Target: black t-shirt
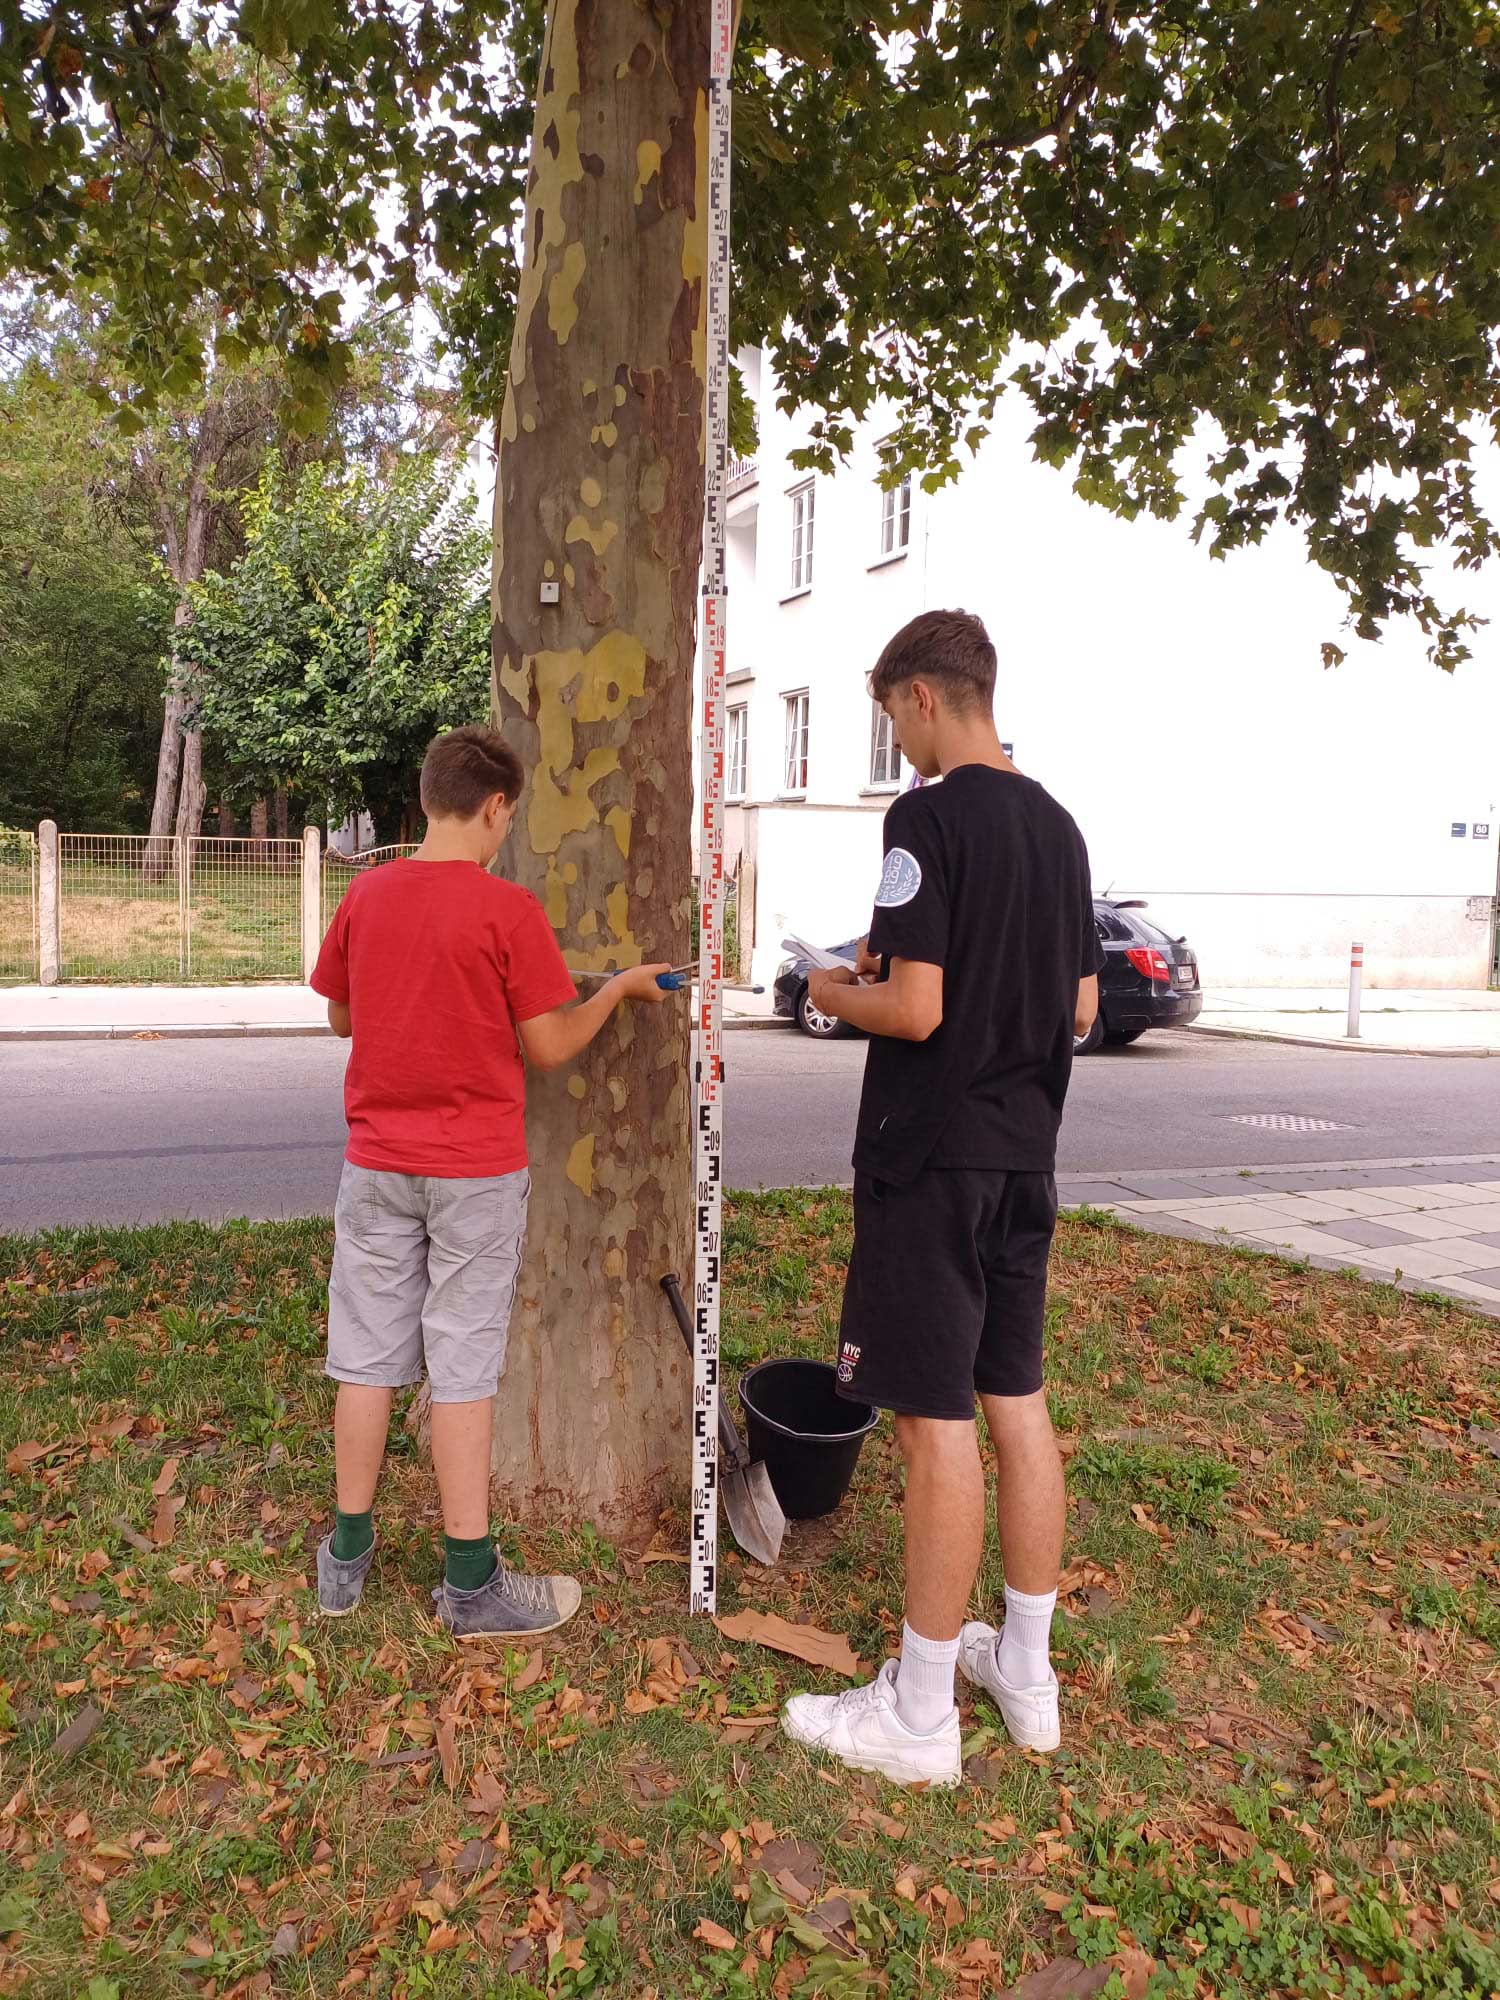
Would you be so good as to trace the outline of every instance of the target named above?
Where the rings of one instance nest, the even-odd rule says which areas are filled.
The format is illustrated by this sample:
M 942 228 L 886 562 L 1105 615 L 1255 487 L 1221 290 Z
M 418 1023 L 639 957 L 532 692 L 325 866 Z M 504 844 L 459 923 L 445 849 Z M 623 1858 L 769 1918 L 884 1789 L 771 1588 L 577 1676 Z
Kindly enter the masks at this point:
M 901 958 L 943 967 L 943 1020 L 931 1038 L 919 1043 L 874 1034 L 870 1040 L 854 1153 L 855 1169 L 901 1185 L 929 1166 L 1051 1171 L 1073 1056 L 1073 1026 L 1079 981 L 1102 969 L 1085 843 L 1071 816 L 1034 780 L 978 764 L 952 770 L 940 785 L 906 793 L 893 802 L 884 821 L 885 862 L 870 933 L 870 948 L 884 959 Z

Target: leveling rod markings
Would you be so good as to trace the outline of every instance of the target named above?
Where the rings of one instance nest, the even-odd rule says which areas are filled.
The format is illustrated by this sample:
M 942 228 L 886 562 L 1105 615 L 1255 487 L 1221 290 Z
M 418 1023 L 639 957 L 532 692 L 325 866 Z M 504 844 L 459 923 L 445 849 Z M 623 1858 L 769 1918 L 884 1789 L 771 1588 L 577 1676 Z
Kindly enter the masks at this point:
M 727 597 L 726 524 L 729 419 L 730 141 L 730 74 L 734 37 L 734 0 L 713 0 L 709 81 L 708 236 L 706 287 L 707 350 L 703 618 L 702 626 L 703 676 L 699 848 L 699 1000 L 694 1042 L 694 1267 L 690 1610 L 711 1616 L 717 1607 L 718 1423 L 722 1266 L 722 1013 L 724 872 L 724 773 Z

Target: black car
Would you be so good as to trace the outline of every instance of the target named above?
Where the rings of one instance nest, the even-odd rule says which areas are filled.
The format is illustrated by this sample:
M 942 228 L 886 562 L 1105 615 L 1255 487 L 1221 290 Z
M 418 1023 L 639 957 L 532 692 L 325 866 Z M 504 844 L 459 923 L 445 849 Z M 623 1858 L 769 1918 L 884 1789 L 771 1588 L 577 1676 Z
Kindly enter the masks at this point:
M 1116 901 L 1094 898 L 1095 925 L 1107 961 L 1100 977 L 1100 1010 L 1090 1033 L 1075 1039 L 1075 1055 L 1090 1054 L 1102 1044 L 1126 1045 L 1153 1027 L 1188 1025 L 1202 1012 L 1203 998 L 1196 955 L 1182 938 L 1173 939 L 1141 916 L 1144 903 L 1132 900 Z
M 1089 1034 L 1075 1040 L 1075 1054 L 1090 1054 L 1103 1043 L 1128 1044 L 1152 1027 L 1187 1024 L 1197 1017 L 1203 1005 L 1196 956 L 1182 939 L 1172 939 L 1140 916 L 1141 902 L 1094 899 L 1096 927 L 1107 961 L 1100 979 L 1100 1012 Z M 792 957 L 781 964 L 774 983 L 774 1011 L 780 1017 L 793 1019 L 804 1032 L 818 1039 L 840 1038 L 856 1031 L 811 1006 L 808 993 L 809 960 Z M 860 941 L 855 938 L 829 948 L 853 960 Z

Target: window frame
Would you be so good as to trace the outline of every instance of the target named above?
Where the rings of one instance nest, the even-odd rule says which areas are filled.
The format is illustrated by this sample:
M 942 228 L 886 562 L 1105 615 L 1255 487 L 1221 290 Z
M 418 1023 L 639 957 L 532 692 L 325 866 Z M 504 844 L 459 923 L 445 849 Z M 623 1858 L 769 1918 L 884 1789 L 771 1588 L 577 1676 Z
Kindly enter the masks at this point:
M 868 789 L 872 792 L 896 792 L 900 790 L 903 761 L 900 749 L 894 742 L 894 724 L 891 717 L 877 700 L 872 705 L 872 718 Z M 886 775 L 880 775 L 877 766 L 882 747 L 886 754 Z
M 815 479 L 809 478 L 788 489 L 791 533 L 787 598 L 808 594 L 813 587 L 815 546 Z
M 783 697 L 784 709 L 784 749 L 781 792 L 783 797 L 804 797 L 807 791 L 810 733 L 810 690 L 805 688 L 786 692 Z M 794 744 L 800 732 L 800 751 L 794 761 Z M 800 783 L 795 774 L 800 767 Z M 800 721 L 794 721 L 794 716 L 800 717 Z
M 910 550 L 913 482 L 911 472 L 906 472 L 897 486 L 879 488 L 881 503 L 876 564 L 896 561 L 907 555 Z
M 748 789 L 748 703 L 736 703 L 726 706 L 726 740 L 725 795 L 728 802 L 744 800 Z M 736 742 L 736 718 L 738 722 L 738 742 Z M 736 766 L 738 762 L 738 783 L 736 783 Z

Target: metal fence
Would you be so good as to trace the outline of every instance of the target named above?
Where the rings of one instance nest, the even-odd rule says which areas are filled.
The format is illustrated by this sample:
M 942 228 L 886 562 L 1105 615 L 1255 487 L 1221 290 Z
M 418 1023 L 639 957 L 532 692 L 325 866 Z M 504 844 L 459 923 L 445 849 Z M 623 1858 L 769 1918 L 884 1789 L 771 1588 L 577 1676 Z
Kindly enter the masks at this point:
M 58 977 L 64 980 L 127 981 L 219 984 L 242 980 L 297 980 L 302 969 L 301 841 L 289 839 L 248 840 L 220 837 L 163 837 L 63 833 L 58 835 Z
M 349 886 L 355 878 L 386 862 L 412 855 L 417 851 L 417 843 L 400 844 L 396 843 L 370 849 L 349 856 L 330 848 L 323 855 L 321 883 L 321 933 L 325 934 Z
M 30 982 L 37 977 L 39 932 L 38 927 L 38 866 L 36 837 L 28 832 L 0 827 L 0 984 Z

